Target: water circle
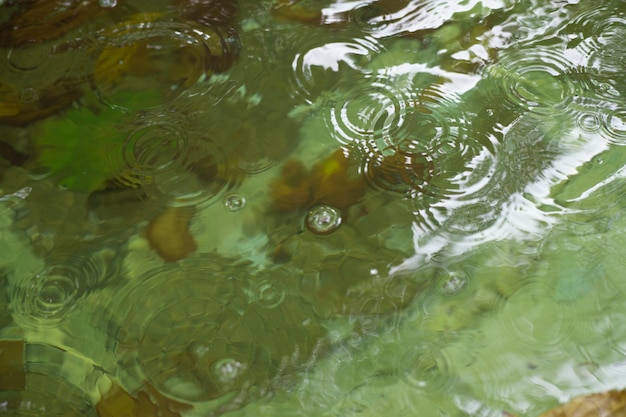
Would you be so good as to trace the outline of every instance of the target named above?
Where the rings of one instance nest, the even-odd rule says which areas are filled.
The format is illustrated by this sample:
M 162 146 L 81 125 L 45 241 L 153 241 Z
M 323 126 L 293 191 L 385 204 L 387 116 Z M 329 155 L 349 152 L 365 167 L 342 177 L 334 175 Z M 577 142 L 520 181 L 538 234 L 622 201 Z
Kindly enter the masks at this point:
M 421 392 L 426 392 L 435 393 L 448 391 L 456 381 L 456 376 L 452 375 L 449 362 L 445 355 L 438 349 L 434 349 L 431 351 L 426 350 L 417 352 L 413 357 L 407 358 L 406 363 L 410 365 L 406 369 L 405 377 L 408 384 L 414 387 Z
M 591 36 L 586 37 L 585 42 L 586 51 L 589 56 L 589 66 L 597 70 L 602 74 L 621 75 L 623 71 L 623 59 L 626 49 L 622 41 L 626 33 L 626 19 L 620 14 L 616 14 L 617 10 L 611 10 L 600 7 L 592 14 L 584 17 L 602 20 L 594 26 Z
M 305 225 L 309 231 L 318 235 L 326 235 L 331 233 L 338 229 L 342 222 L 342 216 L 340 210 L 328 205 L 319 205 L 310 209 L 307 213 L 305 219 Z
M 172 303 L 152 317 L 146 327 L 139 349 L 139 361 L 151 384 L 164 393 L 178 399 L 191 402 L 213 400 L 244 389 L 249 378 L 248 373 L 253 364 L 248 361 L 255 357 L 255 348 L 252 335 L 246 324 L 236 312 L 223 306 L 220 310 L 210 313 L 207 304 L 217 300 L 187 298 L 179 303 Z M 164 323 L 167 323 L 167 329 L 163 329 Z
M 40 44 L 42 43 L 30 42 L 32 43 L 27 43 L 17 48 L 10 49 L 7 56 L 9 65 L 12 69 L 20 72 L 33 71 L 42 68 L 44 63 L 55 53 L 49 44 Z
M 276 307 L 282 303 L 286 296 L 286 292 L 283 286 L 280 282 L 273 282 L 267 279 L 263 279 L 252 287 L 251 301 L 264 308 L 270 309 Z
M 576 119 L 577 125 L 582 129 L 588 132 L 594 132 L 600 129 L 602 125 L 602 121 L 600 115 L 595 112 L 586 111 L 588 112 L 583 112 L 578 115 Z
M 146 115 L 140 122 L 142 124 L 129 134 L 123 146 L 124 167 L 112 182 L 120 185 L 133 187 L 142 186 L 148 197 L 160 201 L 175 201 L 175 205 L 193 205 L 215 198 L 224 190 L 229 189 L 239 176 L 226 159 L 219 144 L 219 139 L 211 140 L 186 133 L 186 120 L 181 117 L 173 119 L 161 114 Z
M 134 280 L 137 284 L 117 299 L 111 308 L 114 315 L 110 332 L 117 343 L 116 353 L 119 361 L 128 364 L 125 371 L 146 381 L 164 396 L 185 403 L 204 403 L 216 412 L 223 407 L 234 409 L 244 405 L 255 395 L 267 392 L 277 369 L 270 358 L 272 349 L 277 349 L 271 340 L 278 335 L 272 330 L 265 341 L 267 330 L 276 326 L 268 310 L 250 300 L 250 295 L 256 291 L 249 283 L 251 279 L 238 266 L 236 275 L 231 273 L 235 260 L 205 255 L 201 258 L 188 260 L 174 265 L 168 265 L 145 272 Z
M 457 294 L 463 290 L 468 284 L 469 280 L 468 276 L 464 272 L 458 271 L 450 271 L 441 279 L 440 284 L 440 290 L 444 295 L 451 296 Z
M 396 193 L 409 197 L 415 192 L 424 191 L 425 187 L 431 180 L 435 172 L 434 162 L 431 153 L 425 149 L 420 142 L 415 142 L 406 147 L 399 148 L 393 153 L 386 155 L 382 152 L 375 152 L 365 159 L 365 166 L 363 170 L 366 178 L 370 184 L 379 189 Z
M 129 170 L 133 172 L 134 176 L 140 178 L 141 183 L 146 184 L 152 182 L 152 176 L 156 171 L 161 172 L 169 170 L 182 158 L 186 143 L 185 137 L 179 132 L 175 130 L 168 124 L 158 124 L 140 128 L 131 133 L 128 137 L 124 145 L 124 160 Z
M 64 305 L 72 300 L 78 290 L 78 284 L 65 276 L 50 276 L 45 281 L 41 283 L 41 287 L 38 289 L 38 293 L 35 299 L 39 311 L 45 311 L 53 313 L 63 308 Z
M 330 101 L 325 103 L 328 114 L 326 118 L 328 127 L 338 141 L 343 144 L 355 143 L 359 144 L 371 140 L 382 142 L 390 140 L 399 126 L 403 125 L 406 111 L 409 104 L 403 92 L 398 90 L 391 84 L 386 83 L 382 80 L 370 80 L 366 77 L 369 82 L 361 83 L 342 93 L 339 102 Z
M 491 99 L 501 101 L 504 94 L 505 104 L 512 109 L 518 109 L 543 114 L 550 114 L 561 112 L 569 105 L 577 91 L 576 87 L 568 74 L 574 72 L 575 66 L 562 54 L 547 48 L 533 48 L 532 51 L 524 50 L 518 50 L 502 56 L 498 64 L 488 68 L 487 75 L 495 80 L 500 86 Z
M 48 265 L 28 281 L 24 282 L 23 286 L 17 288 L 13 296 L 15 309 L 19 321 L 26 325 L 36 325 L 44 323 L 51 325 L 55 325 L 64 320 L 71 311 L 76 308 L 81 297 L 102 279 L 104 271 L 100 266 L 90 260 L 78 259 L 56 259 L 50 260 Z
M 220 31 L 187 22 L 172 22 L 160 20 L 161 15 L 157 13 L 140 13 L 128 20 L 99 32 L 97 41 L 101 46 L 97 56 L 93 75 L 96 89 L 103 100 L 111 106 L 133 109 L 144 109 L 160 106 L 174 99 L 191 86 L 216 72 L 228 67 L 227 61 L 233 58 Z
M 601 125 L 601 129 L 611 143 L 622 145 L 626 145 L 626 108 L 620 108 L 610 111 L 606 111 L 602 114 Z
M 334 87 L 338 79 L 336 75 L 348 68 L 357 71 L 358 78 L 362 78 L 362 73 L 370 72 L 365 68 L 372 58 L 383 50 L 382 45 L 375 39 L 368 37 L 357 39 L 350 39 L 343 42 L 339 41 L 327 42 L 321 45 L 307 45 L 311 40 L 303 40 L 304 47 L 296 54 L 292 64 L 293 81 L 295 85 L 291 90 L 308 98 L 317 92 Z
M 349 18 L 351 22 L 353 22 L 362 30 L 367 33 L 375 34 L 377 32 L 383 31 L 388 25 L 387 21 L 389 11 L 384 8 L 384 6 L 373 4 L 369 4 L 367 5 L 351 9 Z

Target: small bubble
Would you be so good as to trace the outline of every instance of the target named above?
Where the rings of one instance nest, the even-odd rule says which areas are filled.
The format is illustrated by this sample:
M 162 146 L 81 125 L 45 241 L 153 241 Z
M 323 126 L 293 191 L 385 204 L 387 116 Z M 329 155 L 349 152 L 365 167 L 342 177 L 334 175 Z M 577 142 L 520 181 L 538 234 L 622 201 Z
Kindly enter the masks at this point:
M 225 200 L 224 205 L 229 211 L 234 211 L 232 212 L 238 211 L 242 209 L 246 206 L 246 200 L 245 198 L 241 196 L 236 194 L 232 194 L 232 195 L 227 196 Z
M 36 89 L 28 87 L 24 88 L 19 91 L 19 100 L 23 103 L 29 103 L 37 101 L 39 99 L 39 95 Z
M 277 285 L 273 285 L 272 283 L 266 281 L 260 283 L 255 290 L 255 295 L 254 299 L 261 307 L 266 308 L 273 308 L 281 304 L 285 297 L 285 291 L 281 287 Z
M 325 205 L 321 205 L 311 208 L 306 216 L 305 223 L 307 228 L 312 232 L 319 235 L 323 235 L 332 233 L 341 225 L 342 219 L 340 211 L 332 206 Z
M 115 0 L 100 0 L 99 3 L 101 7 L 106 8 L 112 8 L 116 6 L 117 5 L 117 1 Z
M 214 366 L 214 371 L 216 375 L 218 380 L 223 384 L 227 385 L 234 382 L 245 369 L 245 366 L 240 362 L 232 358 L 226 358 L 217 362 Z

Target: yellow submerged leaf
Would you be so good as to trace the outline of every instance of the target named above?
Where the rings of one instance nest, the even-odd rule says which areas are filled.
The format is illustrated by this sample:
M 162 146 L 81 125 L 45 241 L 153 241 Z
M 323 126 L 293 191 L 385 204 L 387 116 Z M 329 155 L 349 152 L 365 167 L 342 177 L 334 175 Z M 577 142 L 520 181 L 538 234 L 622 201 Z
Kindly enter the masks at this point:
M 139 13 L 134 15 L 129 19 L 113 26 L 107 29 L 103 32 L 104 37 L 111 39 L 111 44 L 103 48 L 99 55 L 94 67 L 94 78 L 97 83 L 113 83 L 123 77 L 136 56 L 140 48 L 141 42 L 126 43 L 119 41 L 132 33 L 134 29 L 144 24 L 150 24 L 158 20 L 162 17 L 162 13 Z

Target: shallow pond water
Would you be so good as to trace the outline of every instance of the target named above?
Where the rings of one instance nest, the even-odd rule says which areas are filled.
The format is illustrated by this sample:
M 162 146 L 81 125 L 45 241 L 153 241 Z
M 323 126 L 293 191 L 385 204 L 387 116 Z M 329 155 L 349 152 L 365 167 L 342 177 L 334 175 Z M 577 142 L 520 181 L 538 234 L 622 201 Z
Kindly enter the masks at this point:
M 257 0 L 117 1 L 23 1 L 0 0 L 0 413 L 9 415 L 166 416 L 536 416 L 579 395 L 623 388 L 626 380 L 625 237 L 626 148 L 625 67 L 626 6 L 620 1 Z

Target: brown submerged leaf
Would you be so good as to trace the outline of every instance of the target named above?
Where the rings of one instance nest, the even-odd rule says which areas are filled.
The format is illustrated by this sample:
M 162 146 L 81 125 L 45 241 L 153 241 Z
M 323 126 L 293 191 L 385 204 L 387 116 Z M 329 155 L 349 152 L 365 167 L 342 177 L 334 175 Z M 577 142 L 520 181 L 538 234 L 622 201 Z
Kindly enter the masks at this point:
M 347 151 L 340 149 L 332 154 L 327 158 L 313 167 L 311 177 L 313 192 L 313 205 L 318 204 L 327 204 L 339 209 L 346 209 L 355 204 L 361 201 L 367 184 L 358 172 L 356 164 Z
M 99 417 L 150 417 L 154 416 L 171 417 L 180 417 L 182 412 L 187 411 L 192 408 L 190 405 L 184 404 L 168 398 L 159 392 L 151 385 L 147 384 L 133 397 L 117 384 L 114 384 L 95 406 Z
M 213 58 L 218 57 L 221 59 L 212 59 L 206 66 L 215 72 L 223 72 L 232 66 L 237 59 L 239 54 L 239 46 L 238 35 L 235 25 L 235 20 L 238 9 L 238 2 L 234 0 L 179 0 L 178 4 L 179 16 L 198 23 L 208 28 L 216 33 L 221 40 L 221 50 L 211 50 L 210 54 Z
M 10 19 L 0 26 L 0 47 L 17 47 L 29 43 L 41 43 L 58 38 L 104 10 L 97 1 L 71 0 L 59 0 L 55 1 L 44 0 L 30 2 L 27 8 L 12 15 Z
M 0 123 L 8 125 L 21 127 L 42 119 L 57 113 L 69 106 L 82 95 L 82 90 L 80 89 L 77 81 L 66 79 L 59 79 L 53 84 L 40 91 L 37 99 L 32 101 L 26 102 L 20 101 L 19 94 L 15 91 L 11 93 L 7 93 L 0 95 Z M 8 91 L 12 88 L 8 86 L 0 86 L 0 91 Z
M 551 410 L 541 415 L 540 417 L 619 417 L 626 416 L 626 390 L 619 391 L 613 390 L 608 392 L 592 394 L 576 398 L 568 403 Z
M 17 391 L 24 391 L 26 382 L 26 373 L 24 369 L 24 342 L 20 340 L 14 341 L 6 341 L 0 341 L 0 390 Z
M 591 394 L 575 398 L 569 402 L 565 404 L 550 410 L 540 415 L 539 417 L 621 417 L 626 416 L 626 390 L 612 390 L 606 392 Z M 505 412 L 505 415 L 512 417 L 516 416 Z
M 354 161 L 346 151 L 340 149 L 315 165 L 309 173 L 300 162 L 290 160 L 284 164 L 281 176 L 271 184 L 271 193 L 273 209 L 279 212 L 287 212 L 300 209 L 307 209 L 318 204 L 327 204 L 339 209 L 346 209 L 359 202 L 364 194 L 366 185 L 363 179 L 357 172 Z
M 193 236 L 189 230 L 189 225 L 195 211 L 193 208 L 185 207 L 169 207 L 149 223 L 145 234 L 152 248 L 167 262 L 171 262 L 183 259 L 192 253 L 197 249 L 197 245 Z

